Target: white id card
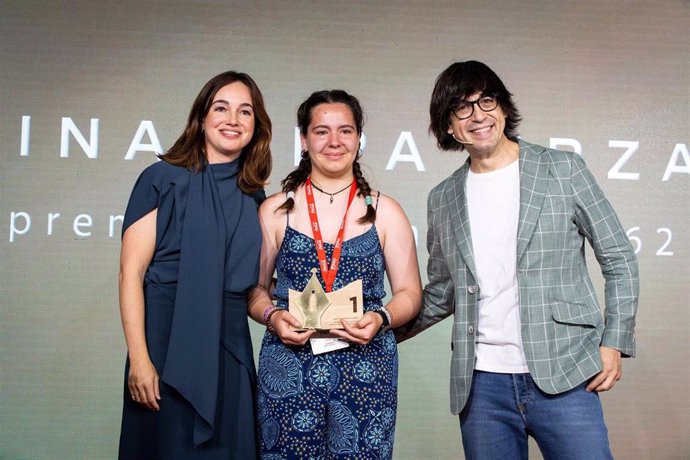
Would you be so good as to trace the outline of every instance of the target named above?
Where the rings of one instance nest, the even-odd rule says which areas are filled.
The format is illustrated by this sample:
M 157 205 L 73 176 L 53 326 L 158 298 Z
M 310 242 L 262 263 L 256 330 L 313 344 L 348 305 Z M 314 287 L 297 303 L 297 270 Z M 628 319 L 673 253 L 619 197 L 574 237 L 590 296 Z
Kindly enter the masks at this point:
M 339 338 L 330 337 L 332 338 L 311 338 L 309 339 L 312 350 L 313 355 L 317 355 L 349 347 L 349 343 Z

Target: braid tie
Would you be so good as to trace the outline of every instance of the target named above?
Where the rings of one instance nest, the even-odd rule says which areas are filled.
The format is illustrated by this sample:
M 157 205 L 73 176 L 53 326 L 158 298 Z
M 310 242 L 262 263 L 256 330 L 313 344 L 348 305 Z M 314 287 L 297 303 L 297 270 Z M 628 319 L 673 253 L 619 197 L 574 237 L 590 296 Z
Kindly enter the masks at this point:
M 353 172 L 358 188 L 358 195 L 364 197 L 367 208 L 365 215 L 364 215 L 358 219 L 358 223 L 374 223 L 376 216 L 376 209 L 374 208 L 370 197 L 371 193 L 371 188 L 361 172 L 361 168 L 358 160 L 355 160 L 353 164 Z
M 303 184 L 309 176 L 311 172 L 311 162 L 306 151 L 303 151 L 301 156 L 302 158 L 297 168 L 290 173 L 286 178 L 281 181 L 282 191 L 287 194 L 287 199 L 285 201 L 276 211 L 283 210 L 288 214 L 294 207 L 294 200 L 295 192 L 299 186 Z
M 301 160 L 297 168 L 294 170 L 281 182 L 282 190 L 287 196 L 285 202 L 275 211 L 284 210 L 288 213 L 294 208 L 294 192 L 304 183 L 311 173 L 312 166 L 307 152 L 303 151 Z M 353 173 L 358 189 L 357 194 L 364 198 L 367 209 L 365 214 L 357 220 L 360 223 L 374 223 L 376 216 L 376 210 L 373 205 L 371 197 L 371 188 L 361 172 L 361 168 L 359 163 L 356 159 L 353 165 Z

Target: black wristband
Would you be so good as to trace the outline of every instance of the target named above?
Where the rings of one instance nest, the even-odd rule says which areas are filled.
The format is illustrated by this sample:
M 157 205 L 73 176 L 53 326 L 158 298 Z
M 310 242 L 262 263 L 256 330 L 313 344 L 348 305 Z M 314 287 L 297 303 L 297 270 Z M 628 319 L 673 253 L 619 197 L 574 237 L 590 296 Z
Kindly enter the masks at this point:
M 380 310 L 374 310 L 373 312 L 377 314 L 382 318 L 382 322 L 381 326 L 379 330 L 379 333 L 387 331 L 390 327 L 390 324 L 387 316 L 384 311 Z

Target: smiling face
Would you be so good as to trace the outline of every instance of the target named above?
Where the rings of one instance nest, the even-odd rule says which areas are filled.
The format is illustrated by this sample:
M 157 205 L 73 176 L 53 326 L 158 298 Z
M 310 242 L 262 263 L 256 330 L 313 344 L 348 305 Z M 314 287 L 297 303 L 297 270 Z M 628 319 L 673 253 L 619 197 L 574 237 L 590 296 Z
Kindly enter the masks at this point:
M 233 161 L 239 156 L 243 148 L 248 145 L 252 138 L 254 132 L 255 122 L 254 112 L 250 90 L 243 82 L 233 82 L 221 88 L 215 95 L 209 110 L 204 120 L 203 126 L 207 159 L 209 163 L 220 163 Z
M 447 132 L 452 135 L 458 140 L 464 143 L 470 154 L 478 154 L 482 156 L 489 156 L 498 150 L 501 145 L 508 141 L 504 134 L 506 122 L 506 117 L 499 103 L 495 109 L 486 112 L 476 105 L 471 116 L 465 119 L 458 119 L 454 113 L 451 113 L 450 120 L 450 124 Z M 476 101 L 483 95 L 478 92 L 467 98 L 468 101 Z
M 359 136 L 352 111 L 346 103 L 323 103 L 314 107 L 311 112 L 311 121 L 307 128 L 306 133 L 301 134 L 302 149 L 308 151 L 312 165 L 312 174 L 317 181 L 328 178 L 333 179 L 352 179 L 352 166 L 356 158 L 359 147 Z

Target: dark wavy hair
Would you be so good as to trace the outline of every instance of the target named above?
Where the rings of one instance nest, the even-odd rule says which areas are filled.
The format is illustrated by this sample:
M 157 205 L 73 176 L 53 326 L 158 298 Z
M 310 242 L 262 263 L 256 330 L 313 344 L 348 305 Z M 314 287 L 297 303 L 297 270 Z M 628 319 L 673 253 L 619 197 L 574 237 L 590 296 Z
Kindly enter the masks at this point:
M 255 126 L 251 141 L 245 146 L 240 155 L 240 171 L 238 179 L 238 186 L 246 193 L 253 193 L 264 187 L 270 175 L 272 167 L 272 160 L 270 146 L 272 131 L 271 121 L 266 111 L 262 94 L 254 80 L 247 74 L 234 71 L 227 71 L 214 77 L 205 84 L 192 104 L 185 129 L 175 143 L 165 154 L 159 157 L 163 160 L 174 165 L 181 166 L 193 171 L 201 171 L 207 164 L 207 158 L 205 148 L 205 136 L 203 132 L 203 124 L 217 92 L 226 85 L 236 82 L 240 82 L 247 86 L 251 95 L 255 118 Z
M 483 63 L 476 61 L 454 62 L 437 77 L 431 98 L 430 107 L 430 121 L 429 132 L 435 136 L 438 147 L 442 150 L 464 150 L 464 145 L 458 142 L 447 132 L 451 122 L 451 114 L 461 101 L 466 99 L 476 93 L 480 93 L 485 95 L 496 94 L 498 102 L 506 116 L 504 134 L 509 139 L 517 141 L 517 128 L 521 119 L 518 110 L 513 101 L 512 96 L 496 73 Z
M 299 107 L 297 113 L 298 126 L 302 135 L 306 136 L 311 123 L 314 108 L 321 104 L 343 103 L 349 107 L 354 118 L 357 134 L 361 136 L 364 122 L 364 114 L 358 99 L 341 89 L 314 91 Z M 283 193 L 294 192 L 304 183 L 311 173 L 312 165 L 307 150 L 302 150 L 301 155 L 301 160 L 299 164 L 281 183 Z M 371 194 L 371 188 L 364 177 L 358 160 L 361 153 L 358 153 L 352 167 L 358 189 L 357 194 L 364 198 Z M 361 223 L 374 222 L 376 217 L 376 211 L 372 204 L 368 204 L 366 213 L 357 221 Z M 294 198 L 289 198 L 277 209 L 289 212 L 294 208 Z

